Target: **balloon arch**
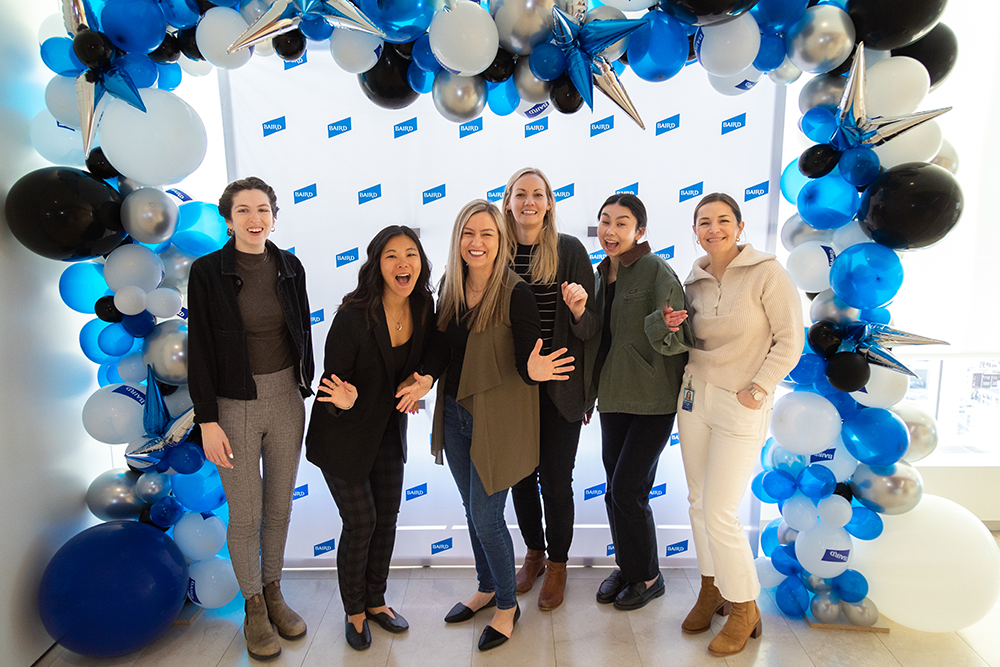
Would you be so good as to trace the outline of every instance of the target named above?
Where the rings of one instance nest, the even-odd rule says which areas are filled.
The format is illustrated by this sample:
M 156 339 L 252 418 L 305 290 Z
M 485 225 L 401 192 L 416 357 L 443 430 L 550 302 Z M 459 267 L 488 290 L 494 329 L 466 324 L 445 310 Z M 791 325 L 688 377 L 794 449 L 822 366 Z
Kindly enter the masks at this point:
M 800 96 L 801 130 L 814 144 L 783 169 L 780 192 L 797 210 L 780 231 L 795 283 L 812 298 L 807 346 L 775 408 L 753 493 L 782 512 L 762 531 L 758 575 L 786 615 L 874 625 L 881 610 L 902 625 L 938 632 L 962 628 L 985 616 L 1000 594 L 996 548 L 987 530 L 958 504 L 923 495 L 920 473 L 910 464 L 934 451 L 936 436 L 933 418 L 902 403 L 911 373 L 890 351 L 896 345 L 941 343 L 892 328 L 887 306 L 903 284 L 898 252 L 925 248 L 946 236 L 963 211 L 956 156 L 932 118 L 948 110 L 917 111 L 926 93 L 944 82 L 958 57 L 956 35 L 940 21 L 945 0 L 614 0 L 610 2 L 499 0 L 273 0 L 63 0 L 63 14 L 49 18 L 40 29 L 41 59 L 56 74 L 46 89 L 46 109 L 31 124 L 31 143 L 43 157 L 58 165 L 26 174 L 10 188 L 5 213 L 14 236 L 30 251 L 69 263 L 58 286 L 70 309 L 95 316 L 79 333 L 83 353 L 97 365 L 100 386 L 82 410 L 86 432 L 103 443 L 128 443 L 125 468 L 110 470 L 92 481 L 87 506 L 104 522 L 75 536 L 56 554 L 43 575 L 40 603 L 43 624 L 69 650 L 106 657 L 140 649 L 165 631 L 187 597 L 206 607 L 223 606 L 239 592 L 228 561 L 218 555 L 225 541 L 224 504 L 218 473 L 201 453 L 186 384 L 186 313 L 181 306 L 191 261 L 222 246 L 227 237 L 217 207 L 163 188 L 190 175 L 204 159 L 208 137 L 196 111 L 172 92 L 184 77 L 240 67 L 253 57 L 301 58 L 307 46 L 327 41 L 336 64 L 354 74 L 371 103 L 396 110 L 429 93 L 444 118 L 465 123 L 489 108 L 494 115 L 572 113 L 592 106 L 595 87 L 643 127 L 620 76 L 627 68 L 648 85 L 667 80 L 697 61 L 719 94 L 740 95 L 766 75 L 780 85 L 812 73 Z M 153 591 L 103 585 L 148 576 L 159 582 Z M 129 609 L 128 623 L 97 609 Z M 88 598 L 87 613 L 73 601 Z

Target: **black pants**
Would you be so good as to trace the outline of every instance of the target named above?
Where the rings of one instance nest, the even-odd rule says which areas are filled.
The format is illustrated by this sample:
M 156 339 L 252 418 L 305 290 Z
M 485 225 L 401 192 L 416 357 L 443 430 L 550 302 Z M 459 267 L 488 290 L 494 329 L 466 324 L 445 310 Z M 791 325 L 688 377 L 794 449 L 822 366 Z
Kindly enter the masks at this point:
M 364 613 L 365 609 L 385 605 L 384 595 L 395 538 L 397 518 L 401 502 L 404 466 L 398 428 L 394 421 L 390 419 L 368 478 L 357 482 L 349 482 L 336 478 L 335 471 L 322 471 L 339 510 L 343 525 L 337 552 L 337 562 L 339 586 L 345 612 L 349 615 Z
M 653 485 L 659 457 L 669 438 L 676 413 L 661 415 L 636 415 L 620 413 L 600 413 L 602 432 L 602 456 L 607 477 L 605 500 L 615 552 L 616 561 L 624 579 L 630 583 L 654 579 L 659 572 L 655 525 L 649 503 L 649 494 Z
M 535 471 L 512 488 L 513 503 L 522 536 L 528 549 L 545 551 L 547 542 L 549 561 L 561 563 L 567 562 L 569 549 L 572 541 L 575 512 L 572 484 L 572 477 L 582 424 L 582 420 L 572 422 L 564 420 L 543 386 L 539 390 L 540 416 L 540 462 Z M 539 485 L 544 506 L 546 526 L 543 533 L 542 520 L 542 503 L 539 497 Z

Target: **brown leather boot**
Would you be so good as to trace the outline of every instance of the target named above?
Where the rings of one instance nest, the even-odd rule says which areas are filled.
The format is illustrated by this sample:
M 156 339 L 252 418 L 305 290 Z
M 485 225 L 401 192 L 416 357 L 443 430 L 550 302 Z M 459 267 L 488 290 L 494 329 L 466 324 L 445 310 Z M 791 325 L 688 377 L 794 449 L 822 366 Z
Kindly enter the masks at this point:
M 708 651 L 715 656 L 729 656 L 741 652 L 750 638 L 759 638 L 762 632 L 762 627 L 760 613 L 755 601 L 733 603 L 729 617 L 724 627 L 713 639 L 709 644 Z
M 516 594 L 523 594 L 531 590 L 535 581 L 539 575 L 543 573 L 545 568 L 545 552 L 541 550 L 528 549 L 523 564 L 516 574 Z
M 276 626 L 278 634 L 285 639 L 296 639 L 305 635 L 307 630 L 305 622 L 299 615 L 288 607 L 283 598 L 280 588 L 280 583 L 276 581 L 268 584 L 264 587 L 263 596 L 266 604 L 268 615 L 272 623 Z
M 546 570 L 542 586 L 538 598 L 538 605 L 541 610 L 548 611 L 555 609 L 562 604 L 566 582 L 566 563 L 556 563 L 549 560 L 546 563 Z
M 257 660 L 268 660 L 278 657 L 281 652 L 281 645 L 269 619 L 265 602 L 262 594 L 258 594 L 245 601 L 245 614 L 244 631 L 248 655 Z
M 685 619 L 682 624 L 682 632 L 689 634 L 697 634 L 707 631 L 711 625 L 712 615 L 717 614 L 724 616 L 729 613 L 729 604 L 724 600 L 720 591 L 714 584 L 714 577 L 701 575 L 702 584 L 696 603 Z

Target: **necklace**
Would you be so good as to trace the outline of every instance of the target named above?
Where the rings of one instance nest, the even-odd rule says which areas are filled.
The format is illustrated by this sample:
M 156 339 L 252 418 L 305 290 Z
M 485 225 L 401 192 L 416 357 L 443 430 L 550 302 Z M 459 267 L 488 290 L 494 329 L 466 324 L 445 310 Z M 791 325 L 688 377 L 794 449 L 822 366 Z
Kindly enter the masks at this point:
M 404 315 L 407 308 L 407 304 L 405 301 L 399 317 L 392 316 L 388 308 L 383 301 L 383 307 L 387 315 L 392 318 L 395 322 L 395 329 L 399 332 L 402 328 L 401 320 Z

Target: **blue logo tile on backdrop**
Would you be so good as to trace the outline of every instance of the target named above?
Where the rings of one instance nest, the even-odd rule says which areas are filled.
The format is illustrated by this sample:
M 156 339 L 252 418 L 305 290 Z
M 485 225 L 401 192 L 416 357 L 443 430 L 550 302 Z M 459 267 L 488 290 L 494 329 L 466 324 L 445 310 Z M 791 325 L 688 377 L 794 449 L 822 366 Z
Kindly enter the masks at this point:
M 431 554 L 433 555 L 453 548 L 453 538 L 448 538 L 431 544 Z
M 606 493 L 606 483 L 602 483 L 597 485 L 590 487 L 584 490 L 584 501 L 589 500 L 597 497 L 602 496 Z
M 459 127 L 459 137 L 464 138 L 472 134 L 479 132 L 483 130 L 483 118 L 481 116 L 470 122 L 461 124 Z
M 592 264 L 596 264 L 602 261 L 606 256 L 606 252 L 602 249 L 589 253 L 590 260 Z
M 749 201 L 768 194 L 769 190 L 769 184 L 768 180 L 745 189 L 745 195 L 744 202 Z
M 305 497 L 309 495 L 308 484 L 306 484 L 295 488 L 293 492 L 293 500 Z
M 613 129 L 614 127 L 614 117 L 613 115 L 591 123 L 590 128 L 590 136 L 593 137 Z
M 680 443 L 679 436 L 677 433 L 673 433 L 670 435 L 669 442 L 669 446 L 674 446 L 679 444 Z
M 334 137 L 349 131 L 352 129 L 352 122 L 351 117 L 347 117 L 347 118 L 328 124 L 327 128 L 328 134 L 328 138 Z
M 424 483 L 405 490 L 405 500 L 408 501 L 427 495 L 427 483 Z
M 530 121 L 524 125 L 524 134 L 525 138 L 535 135 L 548 129 L 548 118 L 547 117 L 536 120 Z
M 704 185 L 703 181 L 680 189 L 679 194 L 679 201 L 683 202 L 698 196 L 702 195 Z
M 309 200 L 317 196 L 317 184 L 315 183 L 299 190 L 294 191 L 293 198 L 293 203 L 296 204 Z
M 496 202 L 502 200 L 505 190 L 505 185 L 496 188 L 488 191 L 486 195 L 486 199 L 491 202 Z
M 446 196 L 446 184 L 442 184 L 434 188 L 427 190 L 422 193 L 422 202 L 424 205 L 442 199 Z
M 284 62 L 284 71 L 291 69 L 306 63 L 307 59 L 308 52 L 304 52 L 302 56 L 296 60 Z
M 358 197 L 359 205 L 382 197 L 381 184 L 379 184 L 358 192 Z
M 746 124 L 746 113 L 744 113 L 722 121 L 721 128 L 721 134 L 724 135 L 744 127 Z
M 624 187 L 620 189 L 616 190 L 616 194 L 630 194 L 638 196 L 639 187 L 639 183 L 637 182 L 630 185 Z
M 415 117 L 393 126 L 394 138 L 398 138 L 411 133 L 417 131 L 417 118 Z
M 571 183 L 555 190 L 553 194 L 555 202 L 558 202 L 574 196 L 575 192 L 575 183 Z
M 660 497 L 665 496 L 667 491 L 667 486 L 665 482 L 652 488 L 649 494 L 649 499 L 652 499 Z
M 319 310 L 315 311 L 310 314 L 310 324 L 315 325 L 324 321 L 325 317 L 324 308 Z
M 675 253 L 675 246 L 671 245 L 655 252 L 655 254 L 659 256 L 665 260 L 669 260 L 673 258 Z
M 684 540 L 667 546 L 666 545 L 665 554 L 667 557 L 681 553 L 682 553 L 688 550 L 688 540 Z
M 335 538 L 324 542 L 314 545 L 314 557 L 316 557 L 329 553 L 333 552 L 335 548 Z
M 336 255 L 336 267 L 340 267 L 358 260 L 359 256 L 359 249 L 357 246 L 356 248 Z
M 606 552 L 606 556 L 611 556 L 615 554 L 615 550 L 614 545 L 613 543 L 607 545 Z
M 657 122 L 655 128 L 655 135 L 658 136 L 672 130 L 679 128 L 680 124 L 680 113 Z
M 286 120 L 285 115 L 281 117 L 267 121 L 262 124 L 263 132 L 263 136 L 266 137 L 283 130 L 286 129 Z
M 184 202 L 192 201 L 192 197 L 183 191 L 179 189 L 174 188 L 166 189 L 166 193 L 172 195 L 177 198 Z

